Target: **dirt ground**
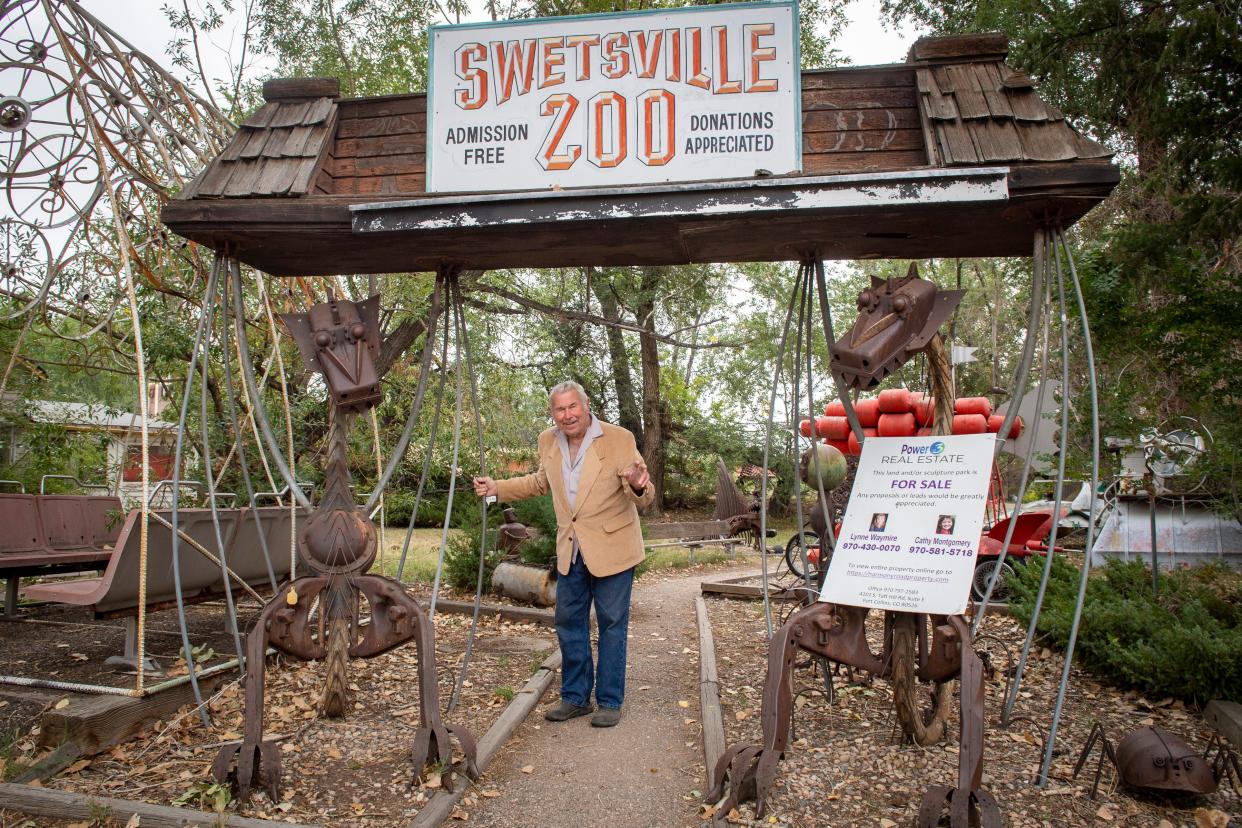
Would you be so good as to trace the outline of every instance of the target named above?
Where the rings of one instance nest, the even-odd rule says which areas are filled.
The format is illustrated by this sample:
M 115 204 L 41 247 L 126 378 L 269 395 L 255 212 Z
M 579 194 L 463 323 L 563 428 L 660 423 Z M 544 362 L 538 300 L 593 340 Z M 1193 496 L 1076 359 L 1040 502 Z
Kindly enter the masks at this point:
M 708 786 L 702 758 L 698 650 L 693 600 L 702 581 L 755 571 L 754 557 L 729 566 L 646 573 L 636 584 L 629 642 L 627 695 L 622 723 L 612 730 L 591 728 L 587 718 L 556 724 L 543 721 L 542 712 L 557 701 L 556 685 L 497 755 L 482 779 L 471 788 L 450 824 L 563 828 L 602 824 L 639 828 L 676 828 L 708 824 L 701 796 Z M 1100 720 L 1114 738 L 1141 724 L 1158 724 L 1202 746 L 1210 733 L 1197 714 L 1176 702 L 1118 691 L 1075 669 L 1048 789 L 1030 786 L 1061 665 L 1059 655 L 1037 647 L 1030 662 L 1015 716 L 1030 716 L 1005 732 L 995 725 L 1004 672 L 995 673 L 987 685 L 988 725 L 984 784 L 1000 801 L 1006 826 L 1013 828 L 1076 826 L 1135 828 L 1217 828 L 1242 823 L 1242 797 L 1226 789 L 1195 801 L 1167 801 L 1116 790 L 1108 770 L 1098 800 L 1087 798 L 1090 778 L 1069 779 L 1070 769 L 1093 721 Z M 435 787 L 411 785 L 406 746 L 418 712 L 413 686 L 412 650 L 356 664 L 356 709 L 344 720 L 325 720 L 315 715 L 320 667 L 295 664 L 269 670 L 268 730 L 280 736 L 288 788 L 279 803 L 259 794 L 239 812 L 291 821 L 363 827 L 407 825 Z M 766 818 L 758 824 L 749 805 L 728 819 L 734 825 L 808 826 L 911 826 L 924 789 L 953 782 L 956 771 L 956 743 L 924 748 L 901 744 L 886 681 L 853 682 L 844 673 L 834 678 L 835 698 L 829 704 L 820 675 L 800 670 L 794 744 L 779 767 Z M 212 704 L 214 727 L 207 731 L 188 710 L 158 733 L 115 749 L 48 782 L 49 786 L 166 804 L 176 799 L 206 807 L 212 793 L 207 768 L 220 742 L 236 737 L 241 727 L 240 689 L 232 682 Z M 761 602 L 708 598 L 715 640 L 727 742 L 759 739 L 759 706 L 767 650 Z M 479 737 L 554 644 L 552 630 L 490 619 L 484 624 L 462 704 L 447 720 L 466 724 Z M 437 633 L 442 700 L 448 702 L 469 619 L 439 614 Z M 1017 654 L 1023 631 L 1009 618 L 994 617 L 984 625 L 995 664 L 1005 664 L 1005 649 Z M 0 813 L 0 828 L 67 828 L 71 824 Z M 776 603 L 777 622 L 786 609 Z
M 997 722 L 1003 701 L 1005 652 L 1018 656 L 1026 632 L 1011 617 L 988 616 L 981 631 L 981 641 L 998 667 L 987 683 L 984 785 L 999 801 L 1008 828 L 1058 828 L 1062 826 L 1123 826 L 1127 828 L 1218 828 L 1242 823 L 1242 796 L 1223 785 L 1214 795 L 1197 799 L 1167 800 L 1115 789 L 1115 773 L 1106 767 L 1098 799 L 1088 798 L 1097 752 L 1080 778 L 1071 780 L 1072 768 L 1094 722 L 1100 721 L 1114 742 L 1134 727 L 1153 724 L 1183 736 L 1194 746 L 1205 747 L 1212 731 L 1197 714 L 1171 699 L 1149 699 L 1102 684 L 1092 676 L 1073 668 L 1048 786 L 1043 790 L 1028 783 L 1035 777 L 1062 667 L 1060 655 L 1036 646 L 1026 670 L 1010 730 L 1002 730 Z M 955 698 L 948 743 L 930 747 L 903 744 L 893 711 L 891 688 L 885 679 L 851 682 L 844 672 L 834 678 L 835 699 L 828 704 L 821 676 L 808 665 L 796 673 L 795 741 L 780 765 L 763 823 L 798 828 L 827 825 L 912 826 L 923 792 L 931 786 L 956 784 L 958 706 Z M 716 644 L 726 742 L 760 741 L 760 696 L 764 682 L 766 646 L 762 603 L 710 598 L 708 604 Z M 868 624 L 872 651 L 880 652 L 881 615 L 873 612 Z M 753 825 L 753 803 L 742 808 L 731 823 Z M 774 604 L 777 621 L 787 608 Z

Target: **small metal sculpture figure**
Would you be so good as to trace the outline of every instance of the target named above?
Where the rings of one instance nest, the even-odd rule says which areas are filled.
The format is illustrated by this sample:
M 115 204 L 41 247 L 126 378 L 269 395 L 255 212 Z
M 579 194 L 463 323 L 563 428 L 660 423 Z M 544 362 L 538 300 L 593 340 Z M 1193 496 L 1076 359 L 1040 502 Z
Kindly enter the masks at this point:
M 877 386 L 912 356 L 926 347 L 941 325 L 951 315 L 965 293 L 961 290 L 940 291 L 934 283 L 919 278 L 916 264 L 912 262 L 905 277 L 896 280 L 871 277 L 871 288 L 861 292 L 857 299 L 859 314 L 852 329 L 832 346 L 832 371 L 842 386 L 866 391 Z
M 274 743 L 262 740 L 265 654 L 268 645 L 302 660 L 325 660 L 326 672 L 322 707 L 326 716 L 342 716 L 348 705 L 348 659 L 378 656 L 413 639 L 418 647 L 420 723 L 410 752 L 418 778 L 428 762 L 452 762 L 452 737 L 457 737 L 464 758 L 454 769 L 477 779 L 475 739 L 466 729 L 442 723 L 440 715 L 433 628 L 429 619 L 395 579 L 365 573 L 375 559 L 377 544 L 375 526 L 352 498 L 347 460 L 347 440 L 353 417 L 378 403 L 381 393 L 374 360 L 379 350 L 378 296 L 359 303 L 339 299 L 315 305 L 306 314 L 286 314 L 281 317 L 296 341 L 306 366 L 323 374 L 329 390 L 331 423 L 324 495 L 298 536 L 298 558 L 314 573 L 284 585 L 262 610 L 246 642 L 245 711 L 244 739 L 220 749 L 211 770 L 220 783 L 231 779 L 243 799 L 254 785 L 261 785 L 278 801 L 281 775 L 280 755 Z M 360 626 L 360 598 L 366 598 L 372 620 L 364 631 Z M 451 790 L 450 773 L 444 777 Z
M 1237 756 L 1226 747 L 1219 734 L 1215 734 L 1203 754 L 1194 751 L 1188 743 L 1178 736 L 1164 729 L 1151 726 L 1143 727 L 1128 733 L 1115 748 L 1098 721 L 1093 727 L 1074 768 L 1073 777 L 1077 777 L 1098 741 L 1101 748 L 1091 794 L 1093 800 L 1097 794 L 1105 757 L 1113 764 L 1123 784 L 1138 789 L 1188 795 L 1206 795 L 1215 792 L 1221 779 L 1231 777 L 1242 782 L 1242 771 Z
M 497 549 L 505 553 L 505 560 L 517 559 L 520 545 L 533 536 L 531 530 L 519 521 L 515 509 L 507 506 L 503 511 L 504 522 L 498 527 L 497 544 Z

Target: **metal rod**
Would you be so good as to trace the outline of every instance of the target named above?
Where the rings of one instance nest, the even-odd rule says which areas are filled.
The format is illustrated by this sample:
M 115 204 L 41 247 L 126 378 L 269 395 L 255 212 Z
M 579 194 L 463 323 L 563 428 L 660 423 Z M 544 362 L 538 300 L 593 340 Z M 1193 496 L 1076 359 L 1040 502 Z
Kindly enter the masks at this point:
M 809 269 L 803 264 L 799 268 L 795 291 L 798 296 L 798 310 L 792 370 L 792 405 L 788 413 L 792 437 L 789 443 L 787 457 L 794 472 L 794 494 L 796 531 L 800 537 L 804 524 L 803 517 L 800 466 L 797 460 L 797 433 L 801 402 L 801 374 L 802 350 L 805 339 L 803 335 L 804 330 L 809 333 L 808 307 L 809 289 Z M 804 586 L 809 582 L 809 564 L 805 542 L 799 544 Z M 810 429 L 813 436 L 815 427 L 815 416 L 812 410 L 810 421 Z M 814 440 L 812 436 L 812 456 L 814 456 Z
M 434 619 L 438 598 L 455 495 L 460 449 L 462 400 L 463 396 L 461 361 L 461 341 L 455 330 L 454 337 L 455 407 L 452 452 L 450 467 L 450 482 L 442 531 L 428 614 L 429 618 Z
M 1046 784 L 1069 678 L 1075 646 L 1085 600 L 1095 538 L 1095 507 L 1098 494 L 1099 460 L 1099 417 L 1098 394 L 1093 349 L 1084 297 L 1071 252 L 1062 230 L 1056 227 L 1056 238 L 1067 261 L 1075 294 L 1087 364 L 1087 372 L 1091 403 L 1091 434 L 1092 466 L 1087 539 L 1076 601 L 1055 705 L 1040 773 L 1040 786 Z M 1058 277 L 1062 278 L 1059 252 L 1057 258 Z
M 1029 656 L 1049 579 L 1054 555 L 1051 551 L 1055 546 L 1059 526 L 1068 440 L 1068 397 L 1069 391 L 1068 368 L 1068 330 L 1063 284 L 1058 284 L 1058 307 L 1061 343 L 1061 399 L 1058 468 L 1054 492 L 1054 500 L 1052 512 L 1054 520 L 1048 543 L 1050 551 L 1045 557 L 1045 564 L 1028 628 L 1012 685 L 1002 713 L 1002 726 L 1007 726 L 1020 691 L 1026 663 Z M 1039 232 L 1036 241 L 1048 248 L 1052 245 L 1047 233 Z M 1046 248 L 1043 259 L 1044 267 L 1049 267 Z
M 1024 503 L 1034 451 L 1041 425 L 1050 347 L 1050 282 L 1046 281 L 1042 290 L 1040 315 L 1041 321 L 1040 362 L 1034 422 L 1030 424 L 1028 448 L 1023 457 L 1023 466 L 1015 503 L 1015 508 L 1006 531 L 999 557 L 982 599 L 977 606 L 971 628 L 972 636 L 976 634 L 985 616 L 1009 548 Z M 1054 553 L 1050 548 L 1046 554 L 1050 555 Z M 1037 301 L 1033 294 L 1032 301 Z
M 817 495 L 825 516 L 826 538 L 820 538 L 820 557 L 818 565 L 822 572 L 825 565 L 825 549 L 835 549 L 835 532 L 833 524 L 834 518 L 820 472 L 819 454 L 816 450 L 817 432 L 814 425 L 816 416 L 812 380 L 812 361 L 813 325 L 811 318 L 814 308 L 814 295 L 809 300 L 806 334 L 807 338 L 807 392 L 809 404 L 811 427 L 811 446 Z M 821 267 L 822 263 L 817 257 L 814 264 L 807 263 L 807 290 L 810 295 L 815 272 L 814 268 Z M 832 343 L 828 341 L 827 348 L 830 353 Z M 805 580 L 806 585 L 810 587 L 809 580 Z M 808 566 L 804 560 L 804 567 Z
M 483 497 L 480 501 L 481 519 L 479 561 L 471 624 L 461 667 L 447 710 L 451 713 L 455 710 L 461 696 L 477 633 L 485 569 L 488 523 L 488 499 Z M 458 334 L 464 352 L 478 443 L 480 476 L 486 473 L 483 427 L 480 410 L 476 375 L 474 370 L 460 287 L 454 280 L 452 290 Z
M 409 522 L 407 529 L 397 570 L 397 581 L 402 580 L 409 547 L 414 529 L 420 503 L 429 474 L 432 455 L 436 441 L 447 377 L 448 330 L 441 327 L 442 348 L 436 396 L 423 465 Z
M 1025 339 L 1022 352 L 1012 385 L 1014 392 L 997 438 L 995 451 L 999 452 L 1007 439 L 1018 412 L 1019 407 L 1026 392 L 1026 384 L 1034 353 L 1035 335 L 1040 316 L 1040 299 L 1044 294 L 1044 278 L 1046 266 L 1043 257 L 1047 250 L 1047 245 L 1039 243 L 1042 235 L 1046 240 L 1047 230 L 1036 229 L 1036 241 L 1033 251 L 1033 272 L 1030 305 Z
M 763 472 L 761 476 L 760 529 L 761 576 L 763 595 L 763 605 L 768 638 L 772 638 L 773 630 L 769 592 L 769 580 L 767 560 L 767 516 L 768 506 L 767 489 L 771 435 L 775 409 L 775 403 L 797 291 L 796 286 L 790 295 L 774 368 L 767 419 L 765 426 L 763 456 Z
M 252 409 L 267 445 L 268 452 L 285 482 L 299 505 L 309 509 L 312 505 L 308 497 L 299 486 L 285 456 L 276 439 L 255 379 L 252 358 L 245 324 L 240 267 L 234 260 L 227 260 L 233 287 L 233 305 L 238 347 L 242 354 L 241 367 L 247 390 L 254 403 Z
M 377 481 L 365 506 L 365 510 L 369 513 L 378 502 L 393 474 L 402 461 L 410 441 L 421 410 L 427 385 L 427 379 L 434 345 L 435 333 L 441 311 L 442 303 L 441 291 L 443 282 L 437 277 L 431 298 L 428 316 L 428 323 L 420 361 L 420 372 L 412 405 L 401 434 L 388 461 L 381 476 Z
M 822 259 L 816 257 L 815 261 L 816 281 L 820 305 L 821 321 L 829 350 L 830 370 L 838 396 L 844 408 L 847 419 L 860 447 L 866 439 L 848 390 L 841 382 L 836 372 L 831 370 L 831 353 L 835 340 L 831 316 L 831 311 L 826 288 L 826 278 Z

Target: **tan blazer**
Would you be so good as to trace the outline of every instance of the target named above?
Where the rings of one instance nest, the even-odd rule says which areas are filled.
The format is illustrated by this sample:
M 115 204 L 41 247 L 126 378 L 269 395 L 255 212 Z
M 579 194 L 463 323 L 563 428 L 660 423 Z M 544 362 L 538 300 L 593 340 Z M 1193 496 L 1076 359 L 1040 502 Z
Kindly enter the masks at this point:
M 655 496 L 650 482 L 641 496 L 637 495 L 619 474 L 636 461 L 641 461 L 632 433 L 621 427 L 599 421 L 604 432 L 588 446 L 580 478 L 575 509 L 569 509 L 562 471 L 562 455 L 555 427 L 544 431 L 538 439 L 539 470 L 529 475 L 497 481 L 497 496 L 502 501 L 513 501 L 542 495 L 551 491 L 557 522 L 557 566 L 560 574 L 568 574 L 571 561 L 573 540 L 576 536 L 587 569 L 598 578 L 613 575 L 637 565 L 646 557 L 637 509 L 649 505 Z

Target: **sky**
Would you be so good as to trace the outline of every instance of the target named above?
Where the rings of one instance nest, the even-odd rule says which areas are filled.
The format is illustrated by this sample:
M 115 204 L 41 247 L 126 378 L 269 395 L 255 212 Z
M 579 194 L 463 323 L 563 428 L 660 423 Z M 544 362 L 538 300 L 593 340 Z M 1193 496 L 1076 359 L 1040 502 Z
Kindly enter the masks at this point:
M 161 8 L 174 0 L 82 0 L 86 9 L 139 49 L 167 67 L 171 64 L 165 47 L 175 36 Z M 836 47 L 854 65 L 867 65 L 902 62 L 917 33 L 912 29 L 891 30 L 879 24 L 879 0 L 852 0 L 848 8 L 849 23 Z M 239 52 L 241 39 L 241 14 L 235 14 L 202 45 L 202 56 L 207 73 L 219 79 L 229 75 L 230 55 Z M 241 7 L 246 0 L 235 0 L 235 5 Z M 196 7 L 198 0 L 190 0 L 191 9 Z

